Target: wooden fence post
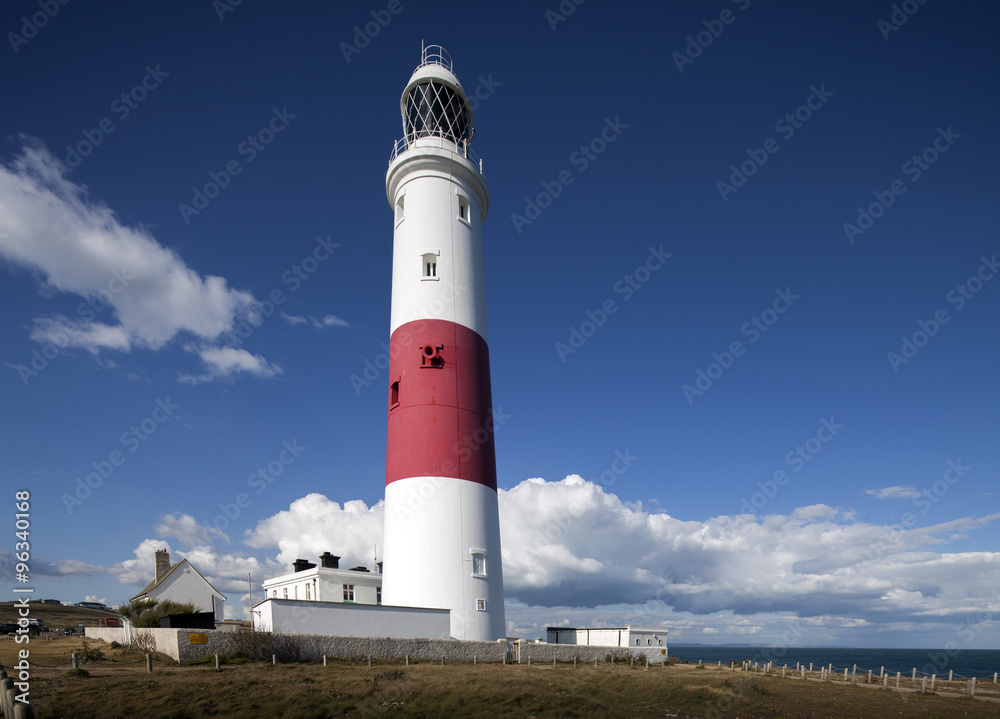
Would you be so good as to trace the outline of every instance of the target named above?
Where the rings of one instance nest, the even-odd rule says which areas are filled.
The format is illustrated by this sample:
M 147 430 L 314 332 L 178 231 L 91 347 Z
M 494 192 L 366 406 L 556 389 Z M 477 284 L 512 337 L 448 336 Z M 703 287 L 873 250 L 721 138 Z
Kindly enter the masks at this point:
M 553 669 L 556 669 L 556 662 L 557 662 L 556 658 L 553 658 Z
M 806 675 L 806 671 L 804 665 L 803 665 L 801 669 L 801 679 L 804 680 L 805 680 Z
M 577 668 L 577 660 L 578 658 L 575 654 L 573 662 L 574 669 Z
M 16 702 L 13 713 L 14 719 L 34 719 L 35 715 L 34 710 L 29 703 Z
M 868 675 L 867 684 L 871 685 L 872 681 L 872 676 L 873 672 L 871 669 L 868 671 Z
M 953 680 L 953 670 L 949 670 L 949 678 L 948 680 L 949 682 Z
M 147 653 L 145 658 L 146 660 L 146 665 L 147 673 L 153 673 L 152 657 L 150 653 Z
M 898 670 L 896 676 L 896 688 L 900 687 L 900 682 L 901 674 Z
M 408 657 L 408 653 L 405 657 L 404 662 L 405 666 L 408 666 L 409 664 Z
M 79 669 L 79 658 L 77 653 L 73 652 L 71 656 L 72 668 L 75 669 Z
M 787 666 L 787 664 L 783 666 L 782 671 L 782 678 L 786 678 Z
M 323 666 L 326 667 L 327 665 L 327 655 L 324 654 L 322 658 L 323 662 Z
M 936 680 L 936 674 L 932 674 L 931 679 L 930 690 L 933 692 L 935 688 Z
M 276 654 L 272 654 L 272 665 L 276 665 Z
M 912 680 L 915 681 L 916 677 L 916 668 L 913 668 L 912 673 Z
M 921 689 L 921 693 L 926 693 L 926 677 L 922 677 Z
M 888 690 L 888 674 L 883 674 L 883 688 L 884 690 Z

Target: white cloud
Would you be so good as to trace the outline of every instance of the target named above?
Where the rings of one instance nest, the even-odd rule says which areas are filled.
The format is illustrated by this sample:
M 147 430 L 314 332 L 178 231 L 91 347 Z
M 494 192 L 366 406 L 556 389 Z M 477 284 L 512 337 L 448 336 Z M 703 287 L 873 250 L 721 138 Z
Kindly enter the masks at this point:
M 865 493 L 880 499 L 914 499 L 922 496 L 921 492 L 911 485 L 905 486 L 894 486 L 878 489 L 866 489 Z
M 305 324 L 307 321 L 306 317 L 301 315 L 293 316 L 288 314 L 284 312 L 281 312 L 281 317 L 287 321 L 291 325 Z
M 107 599 L 104 597 L 99 597 L 93 594 L 89 594 L 85 596 L 84 601 L 89 602 L 94 602 L 103 604 L 107 604 Z
M 191 515 L 183 513 L 176 513 L 161 516 L 160 521 L 153 529 L 161 537 L 174 537 L 187 546 L 211 543 L 217 539 L 229 544 L 229 537 L 223 532 L 217 528 L 199 524 Z
M 244 544 L 257 549 L 278 549 L 276 560 L 290 571 L 290 564 L 297 558 L 309 558 L 313 561 L 326 550 L 342 557 L 341 566 L 363 564 L 371 567 L 376 547 L 382 550 L 383 502 L 370 507 L 360 500 L 349 501 L 341 505 L 316 492 L 295 501 L 288 508 L 258 523 L 245 537 Z
M 269 378 L 281 373 L 282 369 L 278 365 L 270 363 L 260 355 L 254 355 L 242 348 L 224 347 L 205 347 L 196 351 L 210 370 L 205 374 L 196 376 L 187 374 L 181 376 L 180 380 L 185 383 L 196 384 L 242 373 L 248 374 L 263 378 Z
M 311 315 L 292 315 L 282 312 L 281 317 L 291 325 L 294 326 L 302 324 L 308 324 L 317 329 L 324 329 L 328 327 L 350 327 L 349 323 L 345 320 L 333 314 L 327 314 L 323 318 L 319 319 Z
M 821 504 L 800 508 L 787 515 L 713 517 L 704 521 L 685 521 L 627 504 L 598 485 L 573 475 L 555 483 L 533 478 L 499 494 L 505 586 L 512 635 L 539 636 L 549 624 L 589 626 L 669 623 L 672 632 L 696 641 L 706 627 L 719 631 L 713 639 L 736 641 L 745 634 L 773 641 L 793 626 L 810 637 L 812 643 L 844 643 L 847 631 L 856 638 L 875 631 L 912 634 L 932 626 L 945 634 L 982 611 L 1000 612 L 1000 552 L 943 553 L 935 548 L 996 522 L 1000 514 L 958 519 L 909 527 L 874 525 L 856 520 L 851 512 Z M 324 550 L 343 556 L 342 566 L 371 565 L 375 545 L 382 551 L 383 502 L 370 507 L 358 500 L 339 504 L 320 494 L 310 494 L 247 530 L 242 543 L 265 554 L 261 560 L 200 543 L 184 554 L 221 590 L 244 591 L 247 570 L 253 572 L 256 591 L 264 578 L 290 572 L 291 562 L 300 557 L 315 561 Z M 136 551 L 136 557 L 107 570 L 122 581 L 140 583 L 152 576 L 152 551 L 165 543 L 147 539 Z M 213 534 L 185 514 L 162 520 L 156 531 L 194 542 Z
M 222 335 L 232 329 L 237 319 L 255 317 L 258 304 L 250 292 L 230 288 L 223 277 L 198 275 L 174 251 L 159 244 L 146 228 L 122 225 L 110 208 L 89 198 L 85 187 L 68 180 L 66 167 L 37 140 L 22 137 L 23 148 L 9 165 L 0 165 L 0 259 L 38 274 L 41 294 L 71 293 L 83 298 L 74 318 L 59 314 L 36 317 L 30 339 L 64 348 L 81 348 L 96 355 L 103 351 L 159 350 L 180 334 L 189 333 L 208 343 L 218 344 Z M 210 366 L 210 372 L 200 379 L 210 379 L 241 371 L 263 377 L 274 376 L 276 369 L 259 358 L 253 363 L 239 357 L 212 355 L 209 348 L 197 352 Z M 215 347 L 220 353 L 229 348 Z

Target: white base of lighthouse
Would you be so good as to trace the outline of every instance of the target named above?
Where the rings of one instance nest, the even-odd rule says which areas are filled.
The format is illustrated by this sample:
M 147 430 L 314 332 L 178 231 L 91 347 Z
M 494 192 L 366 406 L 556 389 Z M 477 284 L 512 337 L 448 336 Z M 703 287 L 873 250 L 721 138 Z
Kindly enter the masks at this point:
M 452 637 L 456 639 L 491 641 L 506 637 L 497 492 L 482 484 L 462 479 L 438 477 L 411 477 L 390 482 L 386 488 L 383 585 L 382 600 L 385 605 L 443 608 L 451 610 Z

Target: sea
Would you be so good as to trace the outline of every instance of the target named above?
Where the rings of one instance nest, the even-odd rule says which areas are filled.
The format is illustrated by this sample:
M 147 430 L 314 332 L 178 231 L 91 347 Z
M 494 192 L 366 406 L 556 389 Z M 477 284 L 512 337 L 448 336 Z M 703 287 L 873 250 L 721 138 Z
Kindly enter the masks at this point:
M 935 674 L 939 677 L 953 671 L 955 679 L 961 678 L 993 681 L 995 672 L 1000 672 L 1000 650 L 954 649 L 897 649 L 761 646 L 696 646 L 670 645 L 669 655 L 694 664 L 700 661 L 709 664 L 749 661 L 764 664 L 770 661 L 776 667 L 787 666 L 794 668 L 798 662 L 808 668 L 811 662 L 816 670 L 832 664 L 834 671 L 852 670 L 856 664 L 858 673 L 866 673 L 870 669 L 877 675 L 883 666 L 887 673 L 909 675 L 916 669 L 918 678 Z

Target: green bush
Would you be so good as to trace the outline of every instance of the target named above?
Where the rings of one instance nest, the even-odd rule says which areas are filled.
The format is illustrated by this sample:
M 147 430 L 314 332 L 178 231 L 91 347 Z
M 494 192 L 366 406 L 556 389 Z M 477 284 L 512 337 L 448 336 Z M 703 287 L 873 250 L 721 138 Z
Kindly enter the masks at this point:
M 160 628 L 160 618 L 170 615 L 196 613 L 196 607 L 190 603 L 180 603 L 169 600 L 158 601 L 154 600 L 142 600 L 134 603 L 127 603 L 118 608 L 119 613 L 129 619 L 134 627 L 141 628 Z

